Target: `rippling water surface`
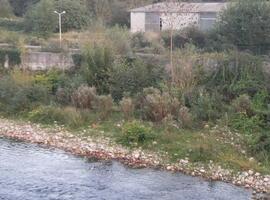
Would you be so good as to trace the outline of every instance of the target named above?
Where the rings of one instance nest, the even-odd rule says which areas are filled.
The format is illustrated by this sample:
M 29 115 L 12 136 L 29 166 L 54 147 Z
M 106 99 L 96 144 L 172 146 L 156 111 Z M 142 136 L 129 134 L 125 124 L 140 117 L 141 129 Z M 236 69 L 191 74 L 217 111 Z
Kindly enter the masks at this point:
M 213 183 L 205 181 L 199 178 L 190 177 L 180 174 L 174 174 L 146 169 L 135 170 L 126 167 L 116 162 L 94 162 L 70 155 L 58 150 L 50 150 L 41 148 L 37 146 L 24 143 L 15 142 L 7 139 L 0 138 L 0 200 L 104 200 L 135 200 L 139 199 L 146 200 L 240 200 L 246 200 L 251 198 L 251 192 L 247 190 L 233 186 L 229 184 L 217 182 Z

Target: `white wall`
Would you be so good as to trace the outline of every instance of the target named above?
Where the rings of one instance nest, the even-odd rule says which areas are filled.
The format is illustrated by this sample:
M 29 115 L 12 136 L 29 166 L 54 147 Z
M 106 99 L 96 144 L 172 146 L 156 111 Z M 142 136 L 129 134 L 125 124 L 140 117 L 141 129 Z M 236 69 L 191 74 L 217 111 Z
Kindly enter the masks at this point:
M 171 29 L 172 26 L 174 30 L 179 30 L 181 29 L 192 25 L 196 25 L 196 27 L 199 23 L 199 21 L 200 17 L 198 13 L 181 13 L 183 14 L 175 13 L 162 13 L 161 16 L 163 23 L 163 28 L 161 29 L 166 30 Z
M 145 13 L 131 12 L 131 32 L 135 33 L 136 32 L 145 32 Z

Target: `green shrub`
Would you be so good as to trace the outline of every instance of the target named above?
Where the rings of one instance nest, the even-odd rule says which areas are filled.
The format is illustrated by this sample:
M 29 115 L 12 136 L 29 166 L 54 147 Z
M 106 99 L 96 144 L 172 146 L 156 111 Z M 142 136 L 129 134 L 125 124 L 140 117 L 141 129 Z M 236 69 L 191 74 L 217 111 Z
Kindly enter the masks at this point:
M 16 81 L 10 77 L 5 77 L 0 79 L 0 102 L 4 105 L 2 112 L 4 112 L 8 114 L 18 114 L 21 112 L 27 111 L 31 109 L 31 108 L 42 104 L 46 104 L 49 102 L 50 96 L 48 91 L 45 87 L 37 85 L 29 84 L 21 84 L 18 79 Z
M 131 40 L 131 44 L 132 48 L 139 49 L 143 48 L 150 47 L 151 43 L 145 36 L 144 33 L 138 32 L 140 33 L 133 34 Z
M 124 28 L 117 25 L 109 29 L 106 29 L 105 36 L 108 40 L 109 39 L 112 44 L 111 44 L 115 54 L 126 55 L 132 54 L 131 53 L 130 38 L 130 34 L 128 29 L 125 26 Z
M 21 55 L 20 50 L 16 49 L 0 49 L 0 65 L 3 66 L 4 66 L 5 60 L 6 62 L 6 57 L 8 57 L 9 65 L 11 67 L 18 65 L 22 64 L 21 63 Z
M 0 29 L 0 43 L 7 43 L 11 45 L 15 45 L 14 46 L 18 44 L 19 43 L 20 35 L 19 33 L 15 32 L 8 31 Z
M 261 132 L 264 125 L 263 121 L 257 116 L 256 115 L 251 117 L 247 116 L 247 114 L 243 113 L 236 113 L 230 117 L 229 124 L 229 126 L 238 131 L 239 131 L 244 134 L 251 135 L 255 135 L 260 132 Z
M 252 105 L 253 109 L 258 111 L 259 110 L 266 110 L 268 106 L 270 103 L 270 95 L 267 90 L 261 90 L 256 93 L 252 99 Z
M 236 99 L 232 102 L 232 105 L 236 112 L 242 113 L 246 113 L 246 114 L 250 115 L 252 111 L 252 104 L 251 100 L 249 96 L 244 94 L 245 95 L 241 95 Z
M 57 70 L 49 70 L 49 71 L 36 74 L 32 75 L 34 76 L 34 84 L 40 85 L 44 87 L 48 88 L 49 91 L 53 94 L 55 94 L 57 90 L 57 89 L 61 83 L 63 78 L 64 75 L 65 77 L 65 74 L 62 74 L 64 73 Z
M 130 60 L 126 59 L 122 60 L 119 60 L 115 63 L 111 72 L 110 73 L 111 76 L 110 81 L 111 87 L 110 92 L 116 101 L 120 101 L 126 91 L 132 96 L 136 95 L 138 93 L 143 91 L 143 88 L 150 87 L 158 87 L 159 83 L 163 80 L 165 75 L 164 68 L 148 63 L 146 63 L 139 59 Z
M 255 156 L 261 160 L 259 161 L 263 161 L 267 160 L 270 161 L 270 133 L 268 132 L 264 132 L 260 134 L 258 134 L 260 135 L 255 137 L 257 138 L 253 141 L 252 146 L 252 151 L 257 155 Z
M 262 66 L 262 62 L 260 58 L 252 55 L 248 53 L 238 52 L 232 52 L 220 56 L 216 62 L 216 66 L 213 70 L 209 70 L 209 71 L 204 77 L 206 78 L 200 83 L 207 86 L 211 90 L 216 90 L 230 100 L 242 94 L 247 94 L 252 97 L 259 91 L 266 87 L 266 81 L 264 72 Z
M 78 1 L 68 0 L 62 0 L 61 2 L 59 1 L 54 3 L 55 5 L 54 4 L 55 9 L 59 11 L 63 10 L 67 12 L 66 13 L 62 18 L 62 31 L 65 32 L 71 30 L 79 30 L 84 28 L 88 26 L 91 22 L 91 16 L 88 10 L 84 4 Z
M 189 39 L 184 35 L 182 31 L 176 31 L 178 32 L 174 32 L 172 40 L 173 40 L 173 46 L 174 50 L 176 48 L 181 48 L 185 47 L 186 44 L 189 43 Z M 165 47 L 170 48 L 171 44 L 171 35 L 170 31 L 164 31 L 161 36 L 164 43 Z
M 234 2 L 226 9 L 222 13 L 219 22 L 218 20 L 217 32 L 226 38 L 226 40 L 242 49 L 248 49 L 257 53 L 263 53 L 269 49 L 270 39 L 268 36 L 270 33 L 270 29 L 269 25 L 270 21 L 270 7 L 267 1 L 263 0 L 256 0 L 258 1 L 250 0 L 239 0 Z
M 226 109 L 225 105 L 224 104 L 223 98 L 220 94 L 216 92 L 210 93 L 203 89 L 197 89 L 197 88 L 192 92 L 189 94 L 190 93 L 186 93 L 184 96 L 187 105 L 191 106 L 191 111 L 198 121 L 215 121 L 220 118 L 222 117 L 223 113 L 225 113 Z
M 137 121 L 133 121 L 125 124 L 119 137 L 118 140 L 121 144 L 129 146 L 140 146 L 145 144 L 150 141 L 154 140 L 155 136 L 152 131 L 151 127 L 146 126 L 142 124 L 143 123 Z
M 30 32 L 32 32 L 38 35 L 46 38 L 55 31 L 55 30 L 57 26 L 57 18 L 56 14 L 53 13 L 55 9 L 53 1 L 49 0 L 41 0 L 39 3 L 35 4 L 32 8 L 28 10 L 25 16 L 25 31 Z
M 2 18 L 2 20 L 0 17 L 0 27 L 6 30 L 11 31 L 20 31 L 24 30 L 24 22 L 23 20 L 11 19 Z
M 83 58 L 82 54 L 73 54 L 72 56 L 73 62 L 75 66 L 76 67 L 80 67 L 82 64 Z
M 185 29 L 183 31 L 186 37 L 189 41 L 190 42 L 196 46 L 196 47 L 200 48 L 204 48 L 206 44 L 206 34 L 198 29 L 197 27 L 191 26 L 192 27 L 188 27 Z
M 110 75 L 109 73 L 113 65 L 114 59 L 113 53 L 112 53 L 111 49 L 105 46 L 106 47 L 97 46 L 93 46 L 95 47 L 86 47 L 83 51 L 83 62 L 81 70 L 81 74 L 84 78 L 88 84 L 88 85 L 95 86 L 98 94 L 108 94 L 109 92 L 110 85 L 109 83 Z
M 8 0 L 0 0 L 0 6 L 1 4 L 0 9 L 0 18 L 9 18 L 14 16 L 13 12 L 12 11 L 12 6 L 11 8 L 10 4 Z
M 69 127 L 73 127 L 73 128 L 82 126 L 84 124 L 84 120 L 81 115 L 75 108 L 70 107 L 60 108 L 62 107 L 46 106 L 41 106 L 36 109 L 30 112 L 28 115 L 29 120 L 30 120 L 34 122 L 46 124 L 53 124 L 56 122 L 59 124 L 68 126 Z

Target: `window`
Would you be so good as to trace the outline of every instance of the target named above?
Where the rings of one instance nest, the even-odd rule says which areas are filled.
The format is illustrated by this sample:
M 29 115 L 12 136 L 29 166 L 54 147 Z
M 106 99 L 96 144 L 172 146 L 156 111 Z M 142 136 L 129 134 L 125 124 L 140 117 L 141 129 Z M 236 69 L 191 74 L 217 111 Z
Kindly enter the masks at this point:
M 156 32 L 160 31 L 161 26 L 161 22 L 160 17 L 158 13 L 146 13 L 145 16 L 145 30 L 148 31 L 152 32 Z
M 200 29 L 204 31 L 206 31 L 213 28 L 215 23 L 216 23 L 217 18 L 217 14 L 215 13 L 200 13 Z

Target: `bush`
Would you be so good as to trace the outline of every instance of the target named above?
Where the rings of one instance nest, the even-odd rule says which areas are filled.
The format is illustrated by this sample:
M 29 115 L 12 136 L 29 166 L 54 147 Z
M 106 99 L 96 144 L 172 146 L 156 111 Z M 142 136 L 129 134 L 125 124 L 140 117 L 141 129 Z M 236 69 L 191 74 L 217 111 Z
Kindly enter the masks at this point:
M 24 21 L 22 20 L 13 19 L 9 19 L 3 18 L 5 19 L 0 19 L 0 27 L 6 30 L 11 31 L 20 31 L 24 30 Z
M 137 121 L 133 121 L 133 122 L 126 123 L 123 128 L 121 134 L 118 139 L 119 142 L 124 145 L 129 146 L 140 146 L 145 144 L 150 141 L 152 141 L 155 137 L 151 128 L 152 127 L 148 127 Z
M 123 112 L 124 116 L 125 119 L 128 120 L 132 117 L 134 110 L 134 105 L 132 99 L 128 97 L 124 97 L 120 102 L 121 111 Z
M 89 25 L 91 21 L 91 17 L 90 13 L 84 4 L 78 1 L 68 0 L 62 0 L 61 2 L 59 1 L 55 3 L 57 4 L 53 6 L 59 11 L 63 10 L 67 12 L 65 13 L 67 14 L 63 15 L 62 22 L 62 28 L 63 32 L 69 31 L 72 30 L 78 30 L 83 28 Z
M 50 98 L 47 88 L 38 85 L 34 85 L 30 82 L 28 83 L 24 83 L 20 80 L 12 79 L 14 78 L 6 76 L 0 79 L 0 101 L 4 106 L 1 111 L 6 113 L 9 114 L 20 114 L 20 112 L 22 112 L 30 110 L 30 109 L 39 105 L 48 103 Z
M 114 57 L 110 48 L 106 47 L 96 46 L 92 47 L 88 47 L 83 50 L 83 63 L 82 65 L 81 74 L 89 85 L 94 86 L 96 87 L 98 94 L 108 94 L 110 86 L 109 81 L 110 76 L 109 72 L 112 67 L 114 61 Z
M 9 67 L 13 67 L 17 65 L 20 65 L 21 63 L 21 54 L 19 50 L 17 49 L 0 49 L 0 66 L 4 66 L 5 60 L 6 62 L 6 58 L 8 58 L 9 66 Z
M 264 132 L 257 136 L 252 145 L 252 150 L 256 155 L 256 157 L 260 159 L 260 161 L 270 160 L 270 133 L 268 132 Z
M 247 95 L 240 95 L 239 97 L 232 102 L 232 106 L 234 107 L 235 111 L 241 113 L 245 113 L 249 115 L 251 114 L 252 110 L 252 103 L 249 96 Z
M 65 125 L 69 127 L 73 127 L 73 128 L 82 126 L 84 122 L 84 120 L 81 115 L 75 108 L 69 107 L 62 108 L 58 107 L 50 106 L 41 106 L 34 110 L 29 113 L 28 116 L 29 120 L 33 121 L 34 122 L 46 124 L 53 124 L 56 122 L 62 125 Z
M 150 47 L 151 43 L 145 36 L 144 33 L 138 32 L 140 33 L 133 34 L 131 40 L 131 44 L 132 48 L 139 49 L 143 48 Z
M 188 27 L 185 29 L 183 31 L 186 37 L 189 41 L 191 43 L 197 47 L 200 48 L 204 48 L 206 44 L 206 34 L 198 29 L 197 27 L 191 26 L 193 27 Z
M 112 95 L 106 95 L 108 96 L 102 95 L 100 96 L 98 96 L 96 100 L 96 105 L 97 109 L 100 113 L 100 115 L 101 119 L 105 119 L 106 118 L 111 114 L 113 106 L 113 100 L 111 96 Z
M 257 116 L 256 115 L 251 117 L 247 116 L 247 114 L 243 113 L 238 113 L 231 116 L 231 117 L 229 121 L 229 126 L 236 130 L 248 135 L 254 135 L 260 132 L 262 129 L 264 125 L 263 121 Z
M 141 103 L 142 104 L 141 106 L 143 114 L 145 119 L 150 120 L 155 122 L 159 122 L 169 115 L 173 115 L 177 117 L 178 113 L 177 113 L 180 107 L 180 103 L 176 98 L 172 97 L 169 93 L 163 92 L 157 89 L 153 88 L 145 88 L 143 92 L 143 99 Z
M 191 106 L 191 111 L 198 121 L 210 121 L 208 120 L 215 121 L 222 117 L 223 113 L 227 112 L 226 111 L 226 108 L 223 101 L 223 97 L 218 93 L 216 92 L 210 93 L 203 89 L 194 89 L 190 94 L 186 93 L 184 96 L 187 105 Z
M 74 91 L 71 97 L 73 105 L 77 107 L 77 108 L 92 109 L 94 108 L 95 103 L 97 99 L 96 90 L 94 87 L 89 87 L 85 85 L 83 85 L 78 88 L 78 89 Z
M 139 59 L 129 60 L 130 59 L 118 60 L 114 65 L 112 70 L 110 74 L 111 76 L 110 81 L 111 87 L 110 92 L 116 101 L 120 101 L 126 91 L 132 96 L 136 95 L 138 93 L 143 91 L 143 88 L 150 87 L 158 87 L 159 83 L 164 79 L 165 73 L 163 68 L 159 66 L 155 66 L 149 63 L 145 63 Z
M 187 37 L 180 31 L 176 31 L 178 32 L 174 32 L 173 36 L 172 40 L 173 38 L 173 46 L 174 50 L 176 48 L 181 48 L 185 47 L 186 44 L 190 42 L 189 41 Z M 164 31 L 161 36 L 164 43 L 165 47 L 170 48 L 171 44 L 171 35 L 170 31 Z
M 106 29 L 105 36 L 106 38 L 110 40 L 110 41 L 107 41 L 107 43 L 111 42 L 111 44 L 115 54 L 126 55 L 128 55 L 132 53 L 131 51 L 130 42 L 130 35 L 129 31 L 126 27 L 122 28 L 117 25 L 109 29 Z
M 218 26 L 217 33 L 225 37 L 231 44 L 235 44 L 237 46 L 241 49 L 248 49 L 257 53 L 263 53 L 269 49 L 270 43 L 270 39 L 268 36 L 270 33 L 270 29 L 269 25 L 270 21 L 270 7 L 267 1 L 263 0 L 253 1 L 255 0 L 238 0 L 237 2 L 233 2 L 228 8 L 224 10 L 219 21 Z
M 8 44 L 16 46 L 19 43 L 20 35 L 19 33 L 15 32 L 8 31 L 0 29 L 0 43 L 8 43 Z
M 0 6 L 1 4 L 0 9 L 0 18 L 9 18 L 14 16 L 13 11 L 12 13 L 12 9 L 8 0 L 0 0 Z
M 230 52 L 221 56 L 216 62 L 216 67 L 207 73 L 201 83 L 211 90 L 216 90 L 223 95 L 229 100 L 233 99 L 242 94 L 246 94 L 252 97 L 259 91 L 266 88 L 266 81 L 264 73 L 262 66 L 262 62 L 260 58 L 252 55 L 248 53 L 234 52 Z
M 55 9 L 54 6 L 53 2 L 50 0 L 41 0 L 41 1 L 28 10 L 25 17 L 25 31 L 29 32 L 33 32 L 38 35 L 44 37 L 49 37 L 50 34 L 54 32 L 57 26 L 57 18 L 56 14 L 53 13 Z

